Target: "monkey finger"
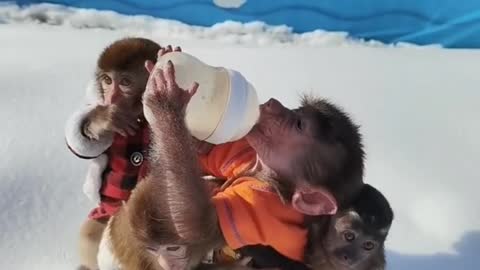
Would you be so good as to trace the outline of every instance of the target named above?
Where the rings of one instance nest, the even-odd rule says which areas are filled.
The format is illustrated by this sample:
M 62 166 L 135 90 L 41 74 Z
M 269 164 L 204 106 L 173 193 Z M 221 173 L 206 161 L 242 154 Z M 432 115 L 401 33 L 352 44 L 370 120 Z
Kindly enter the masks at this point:
M 167 63 L 167 66 L 165 71 L 163 72 L 165 73 L 166 85 L 170 91 L 177 87 L 177 85 L 175 79 L 175 71 L 173 63 L 169 60 Z
M 137 120 L 134 120 L 136 121 L 130 123 L 129 126 L 131 128 L 135 130 L 138 130 L 140 126 L 138 121 L 137 123 Z
M 139 125 L 134 123 L 131 123 L 126 126 L 126 127 L 129 131 L 133 131 L 134 133 L 138 132 L 136 131 L 139 130 Z
M 171 45 L 168 45 L 167 48 L 167 52 L 172 52 L 173 50 Z
M 146 89 L 144 95 L 148 96 L 149 95 L 154 95 L 157 90 L 157 85 L 155 77 L 157 71 L 154 68 L 151 73 L 147 82 Z
M 127 133 L 122 129 L 116 127 L 112 127 L 112 131 L 119 134 L 124 137 L 127 137 Z
M 154 98 L 156 90 L 156 85 L 154 80 L 152 77 L 147 83 L 145 90 L 142 96 L 142 102 L 144 106 L 148 105 L 153 96 Z
M 182 50 L 180 46 L 176 46 L 178 47 L 175 47 L 174 51 L 179 52 L 183 51 Z
M 154 76 L 155 84 L 156 82 L 155 92 L 160 92 L 165 91 L 166 87 L 166 81 L 164 75 L 164 71 L 161 69 L 159 68 L 155 70 Z
M 151 73 L 154 68 L 154 63 L 152 61 L 148 60 L 145 63 L 145 67 L 148 72 Z
M 165 48 L 161 48 L 158 52 L 157 55 L 157 59 L 161 57 L 165 54 L 166 49 Z
M 86 136 L 90 139 L 94 140 L 98 140 L 99 138 L 99 136 L 97 134 L 90 132 L 87 128 L 84 132 L 85 136 Z
M 128 135 L 133 136 L 136 134 L 136 131 L 132 128 L 128 126 L 124 128 L 124 130 Z
M 99 140 L 99 138 L 100 138 L 98 134 L 91 133 L 91 138 L 95 140 Z
M 197 91 L 199 87 L 199 83 L 198 82 L 194 82 L 192 86 L 191 87 L 188 92 L 189 92 L 190 96 L 193 96 Z

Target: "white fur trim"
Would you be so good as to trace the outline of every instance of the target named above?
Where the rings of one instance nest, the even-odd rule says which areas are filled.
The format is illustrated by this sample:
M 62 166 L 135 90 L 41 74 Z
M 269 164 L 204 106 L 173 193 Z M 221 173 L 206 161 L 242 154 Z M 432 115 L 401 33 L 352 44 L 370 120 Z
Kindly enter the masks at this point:
M 121 269 L 120 265 L 118 261 L 115 257 L 113 253 L 111 245 L 110 232 L 111 221 L 115 218 L 113 216 L 109 221 L 106 228 L 103 233 L 102 236 L 97 257 L 98 265 L 100 270 L 119 270 Z
M 100 193 L 99 193 L 102 183 L 102 175 L 107 165 L 108 161 L 108 156 L 105 154 L 103 154 L 98 157 L 92 160 L 89 166 L 86 177 L 83 187 L 83 192 L 92 202 L 96 204 L 100 202 Z
M 98 156 L 110 147 L 113 141 L 113 136 L 105 136 L 97 140 L 92 140 L 84 136 L 83 135 L 81 130 L 82 128 L 82 124 L 88 113 L 96 106 L 92 104 L 83 109 L 78 111 L 71 116 L 67 121 L 65 129 L 65 134 L 67 143 L 72 150 L 78 155 L 88 158 L 93 158 Z

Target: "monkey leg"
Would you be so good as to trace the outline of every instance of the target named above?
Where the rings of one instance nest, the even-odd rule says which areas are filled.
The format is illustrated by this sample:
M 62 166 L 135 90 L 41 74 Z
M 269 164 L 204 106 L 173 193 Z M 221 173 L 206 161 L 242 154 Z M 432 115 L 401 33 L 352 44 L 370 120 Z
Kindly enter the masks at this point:
M 98 269 L 97 259 L 97 255 L 102 235 L 107 223 L 107 219 L 95 220 L 91 219 L 87 219 L 82 225 L 80 231 L 78 246 L 78 250 L 80 259 L 80 269 L 90 270 L 94 270 Z

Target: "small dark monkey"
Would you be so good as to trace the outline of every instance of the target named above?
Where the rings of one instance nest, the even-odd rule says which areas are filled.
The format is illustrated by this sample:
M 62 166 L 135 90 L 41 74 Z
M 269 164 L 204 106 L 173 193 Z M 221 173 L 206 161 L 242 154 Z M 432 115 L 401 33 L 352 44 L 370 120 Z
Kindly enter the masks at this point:
M 382 193 L 370 185 L 365 184 L 361 192 L 348 208 L 338 213 L 332 217 L 327 229 L 325 233 L 322 232 L 321 225 L 313 223 L 310 228 L 310 247 L 311 253 L 307 260 L 311 265 L 313 269 L 336 270 L 380 270 L 385 268 L 385 257 L 384 244 L 393 220 L 393 212 L 389 203 Z
M 309 229 L 309 241 L 306 253 L 306 260 L 304 264 L 291 260 L 280 254 L 270 247 L 266 246 L 253 246 L 242 248 L 242 253 L 253 258 L 250 265 L 256 268 L 275 267 L 285 270 L 381 270 L 385 269 L 385 258 L 384 243 L 393 220 L 393 212 L 387 200 L 382 193 L 366 183 L 359 194 L 348 207 L 340 211 L 334 217 L 311 217 L 306 221 Z

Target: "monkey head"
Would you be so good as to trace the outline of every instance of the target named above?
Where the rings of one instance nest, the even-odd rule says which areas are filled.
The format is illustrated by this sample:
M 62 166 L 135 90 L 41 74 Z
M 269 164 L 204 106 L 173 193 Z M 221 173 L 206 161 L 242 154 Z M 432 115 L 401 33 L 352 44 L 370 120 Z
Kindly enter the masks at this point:
M 142 38 L 125 38 L 114 42 L 106 48 L 104 50 L 99 57 L 97 62 L 96 77 L 97 86 L 103 100 L 104 105 L 109 105 L 115 103 L 119 103 L 136 110 L 141 109 L 141 98 L 144 91 L 149 74 L 144 66 L 147 59 L 156 63 L 157 54 L 161 47 L 156 43 L 150 40 Z
M 359 270 L 384 269 L 385 264 L 384 243 L 392 223 L 394 214 L 386 198 L 375 188 L 366 183 L 359 194 L 349 207 L 333 216 L 328 225 L 328 229 L 323 233 L 318 232 L 313 234 L 312 239 L 311 247 L 313 255 L 311 261 L 313 269 L 325 269 L 319 266 L 329 263 L 336 270 Z
M 260 118 L 246 138 L 258 154 L 260 170 L 268 173 L 284 199 L 292 202 L 292 206 L 298 211 L 307 215 L 331 215 L 336 213 L 338 207 L 342 207 L 351 197 L 359 191 L 362 185 L 364 152 L 358 128 L 346 114 L 337 107 L 325 100 L 305 96 L 299 109 L 291 110 L 286 108 L 277 100 L 271 99 L 260 107 Z

